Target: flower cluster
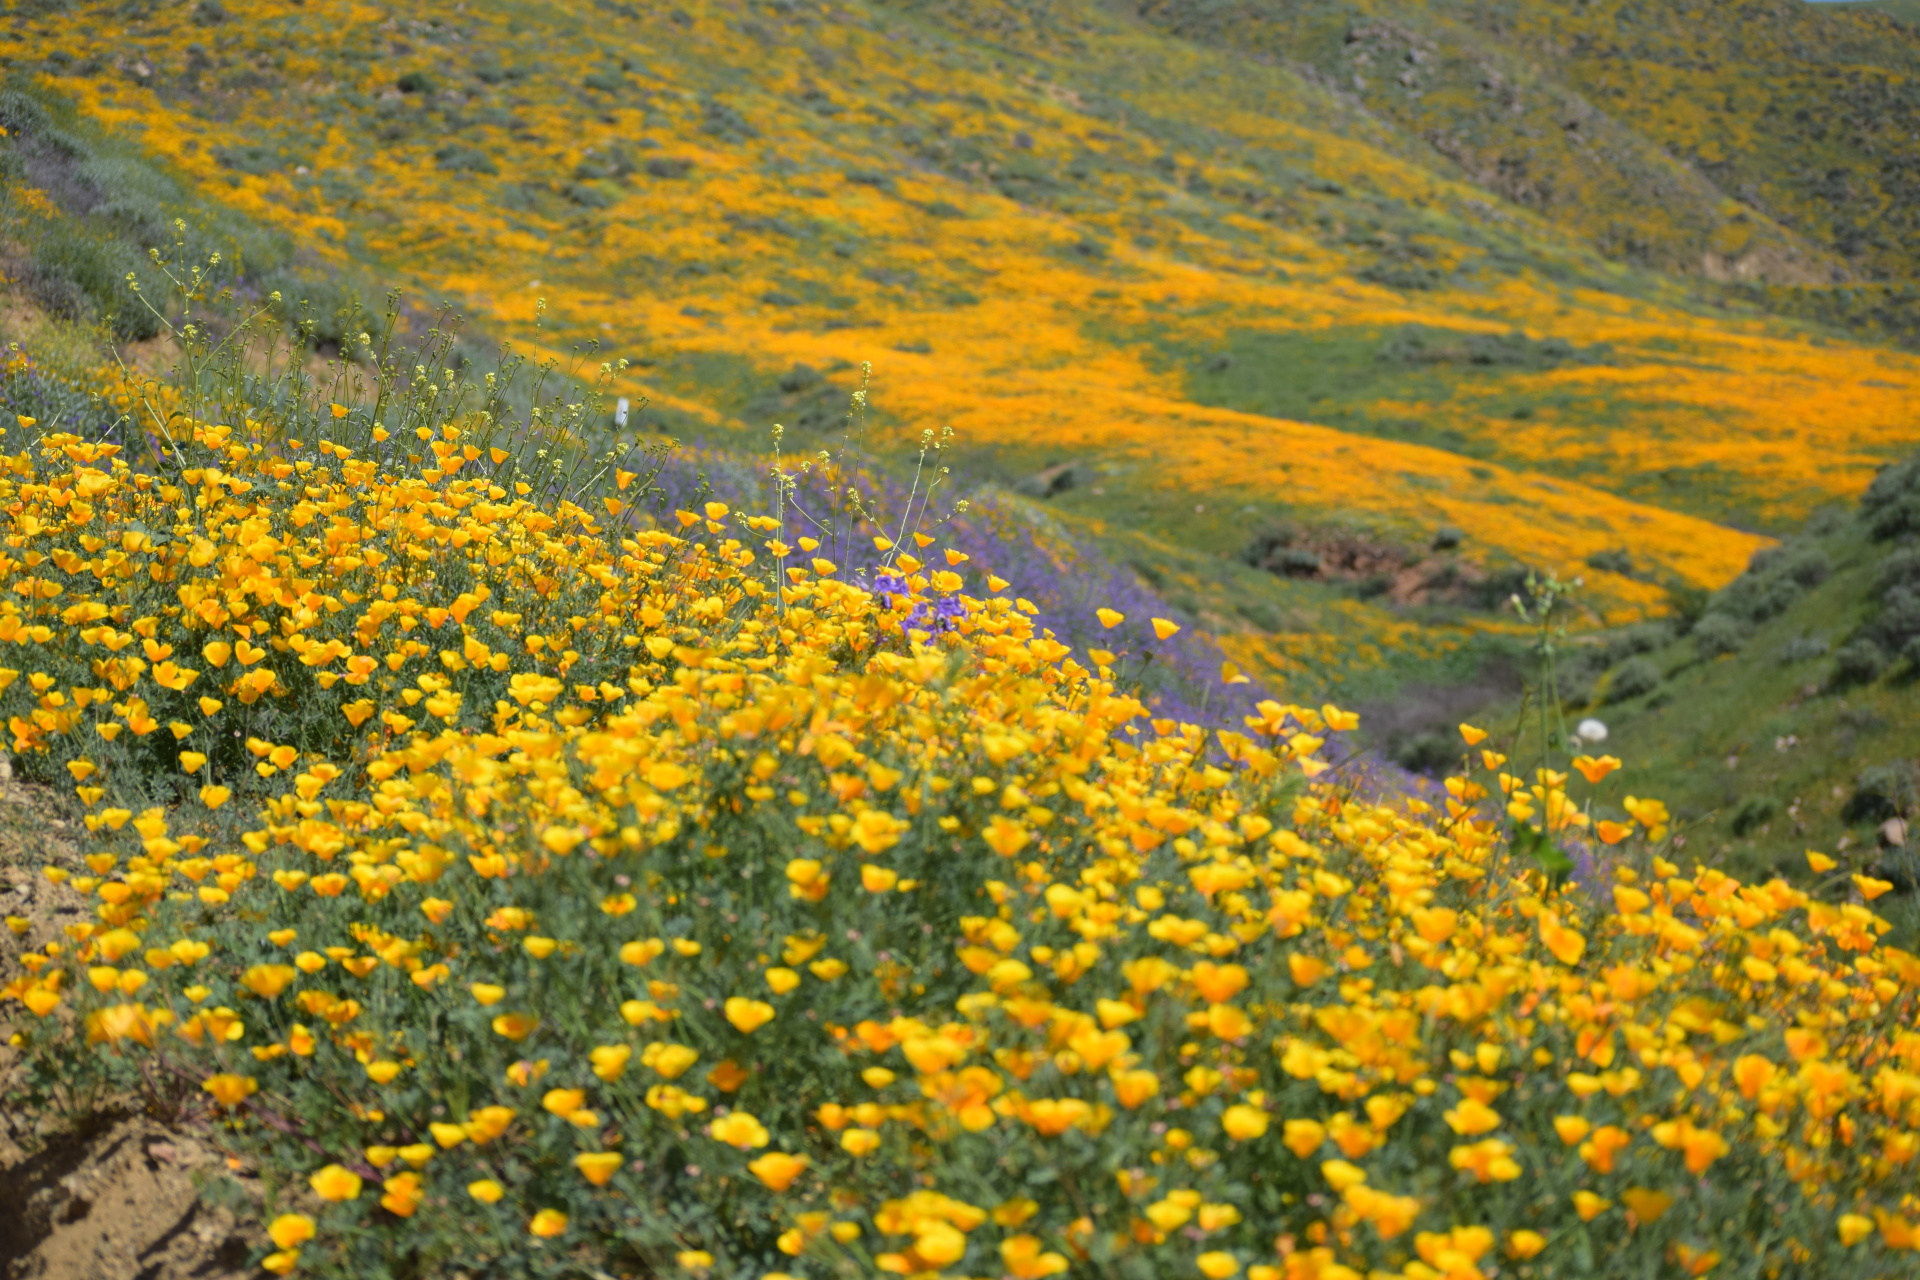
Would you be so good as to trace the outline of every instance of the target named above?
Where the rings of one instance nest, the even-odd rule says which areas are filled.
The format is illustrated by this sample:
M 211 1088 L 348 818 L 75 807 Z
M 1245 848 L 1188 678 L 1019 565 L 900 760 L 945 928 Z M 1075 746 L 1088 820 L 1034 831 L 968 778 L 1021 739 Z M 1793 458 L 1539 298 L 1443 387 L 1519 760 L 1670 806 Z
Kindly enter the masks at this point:
M 1489 1276 L 1891 1274 L 1908 1269 L 1920 1224 L 1920 958 L 1885 944 L 1871 880 L 1844 904 L 1667 860 L 1660 804 L 1592 805 L 1617 760 L 1518 771 L 1471 727 L 1473 757 L 1437 801 L 1355 795 L 1324 762 L 1352 714 L 1263 701 L 1222 731 L 1151 714 L 1098 651 L 1078 655 L 1001 589 L 971 596 L 927 541 L 876 549 L 871 591 L 772 519 L 713 502 L 643 518 L 632 471 L 564 499 L 538 493 L 472 423 L 449 419 L 398 437 L 341 404 L 306 441 L 249 417 L 191 424 L 157 463 L 60 433 L 0 459 L 2 712 L 21 768 L 71 782 L 91 837 L 84 876 L 50 869 L 86 906 L 86 919 L 34 942 L 4 979 L 22 1051 L 50 1077 L 140 1091 L 173 1114 L 199 1117 L 267 1186 L 272 1273 L 371 1274 L 399 1259 L 425 1273 L 661 1275 L 1199 1275 L 1215 1280 L 1488 1280 Z M 1517 845 L 1590 833 L 1608 852 L 1604 884 L 1557 887 Z
M 1260 684 L 1234 670 L 1216 638 L 1161 616 L 1181 612 L 1142 582 L 1133 567 L 1115 563 L 1087 538 L 1076 537 L 1027 504 L 1010 502 L 988 490 L 959 501 L 938 522 L 941 568 L 962 580 L 961 594 L 994 594 L 1014 583 L 1058 638 L 1091 655 L 1099 651 L 1156 715 L 1186 720 L 1203 719 L 1203 709 L 1222 719 L 1243 714 L 1268 693 Z M 861 493 L 860 505 L 898 513 L 930 506 L 926 495 L 862 463 L 857 453 L 839 465 L 784 471 L 795 511 L 821 512 L 817 533 L 829 558 L 856 564 L 875 553 L 864 538 L 851 537 L 853 519 L 829 524 L 827 512 L 845 517 L 848 491 Z M 699 506 L 717 487 L 737 503 L 772 508 L 778 491 L 766 471 L 722 450 L 682 449 L 666 460 L 653 484 L 681 507 Z M 904 575 L 883 568 L 857 580 L 883 602 L 907 610 L 911 627 L 941 633 L 951 631 L 962 607 L 952 594 L 913 602 Z

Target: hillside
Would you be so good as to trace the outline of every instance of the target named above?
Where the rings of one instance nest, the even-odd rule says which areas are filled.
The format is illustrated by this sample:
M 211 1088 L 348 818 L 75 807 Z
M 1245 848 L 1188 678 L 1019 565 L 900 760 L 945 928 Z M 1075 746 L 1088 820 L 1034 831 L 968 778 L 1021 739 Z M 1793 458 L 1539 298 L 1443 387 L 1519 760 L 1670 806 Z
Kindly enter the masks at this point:
M 1462 0 L 1327 0 L 1301 5 L 1150 0 L 1139 11 L 1160 29 L 1309 66 L 1509 200 L 1545 214 L 1618 258 L 1718 278 L 1826 285 L 1849 279 L 1913 281 L 1920 247 L 1920 174 L 1912 160 L 1920 116 L 1920 32 L 1864 6 L 1817 5 L 1798 0 L 1747 0 L 1734 4 L 1575 3 L 1571 0 L 1485 3 Z
M 1916 685 L 1920 609 L 1915 608 L 1916 463 L 1884 472 L 1864 509 L 1829 511 L 1679 623 L 1634 629 L 1573 650 L 1563 687 L 1570 695 L 1569 717 L 1597 716 L 1611 728 L 1606 749 L 1632 762 L 1622 775 L 1627 786 L 1662 786 L 1693 850 L 1751 873 L 1806 875 L 1805 849 L 1812 848 L 1840 857 L 1839 875 L 1879 868 L 1907 887 L 1920 882 L 1915 842 L 1879 832 L 1888 819 L 1920 819 L 1920 776 L 1915 775 L 1913 727 L 1920 715 L 1920 685 Z
M 0 51 L 11 73 L 144 148 L 195 190 L 286 238 L 314 278 L 394 280 L 538 354 L 631 360 L 616 390 L 649 403 L 639 423 L 728 448 L 759 449 L 776 420 L 811 448 L 870 361 L 876 421 L 902 438 L 951 425 L 967 483 L 1023 487 L 1056 463 L 1072 483 L 1041 485 L 1056 515 L 1189 602 L 1189 613 L 1257 671 L 1303 690 L 1475 647 L 1499 621 L 1500 584 L 1528 564 L 1586 575 L 1595 621 L 1623 622 L 1663 611 L 1671 587 L 1724 584 L 1764 545 L 1920 441 L 1911 408 L 1920 359 L 1768 316 L 1753 297 L 1654 270 L 1692 255 L 1633 255 L 1551 202 L 1530 204 L 1311 62 L 1262 52 L 1260 27 L 1229 48 L 1207 34 L 1228 10 L 1050 4 L 702 4 L 667 10 L 568 3 L 421 7 L 344 24 L 310 5 L 263 3 L 146 9 L 97 4 L 10 15 Z M 1723 235 L 1712 193 L 1667 160 L 1650 123 L 1620 118 L 1618 154 L 1656 177 L 1677 246 Z M 1754 211 L 1751 234 L 1781 260 L 1859 272 L 1835 245 Z M 50 186 L 47 200 L 79 226 L 113 220 L 111 202 Z M 1808 44 L 1807 59 L 1840 58 L 1860 21 L 1837 14 L 1841 35 Z M 1320 566 L 1242 573 L 1293 543 Z M 1473 36 L 1495 58 L 1531 57 L 1519 34 L 1506 44 Z M 1572 19 L 1543 4 L 1527 32 Z M 1405 20 L 1461 22 L 1426 5 Z
M 0 844 L 0 1096 L 3 1265 L 53 1280 L 273 1276 L 776 1280 L 798 1274 L 1287 1280 L 1554 1280 L 1576 1274 L 1902 1275 L 1919 1240 L 1909 1165 L 1920 1153 L 1920 958 L 1890 934 L 1892 879 L 1838 879 L 1827 896 L 1690 866 L 1658 798 L 1620 792 L 1606 762 L 1554 752 L 1531 793 L 1487 744 L 1436 804 L 1395 785 L 1375 794 L 1336 764 L 1352 713 L 1265 702 L 1230 735 L 1154 714 L 1092 649 L 1088 668 L 996 580 L 970 592 L 946 530 L 906 517 L 865 583 L 807 546 L 788 504 L 677 503 L 662 452 L 615 448 L 581 469 L 562 445 L 587 424 L 557 400 L 521 414 L 431 339 L 369 358 L 364 388 L 324 384 L 195 324 L 167 329 L 181 356 L 162 448 L 15 423 L 0 489 L 12 517 L 0 628 L 33 665 L 0 683 L 14 760 L 86 821 L 85 853 Z M 1920 493 L 1899 484 L 1873 520 L 1920 526 Z M 107 391 L 157 408 L 135 377 Z M 1852 1136 L 1873 1158 L 1834 1159 Z
M 1836 7 L 1866 9 L 1885 14 L 1912 25 L 1920 26 L 1920 5 L 1913 0 L 1832 0 Z
M 1915 31 L 1881 7 L 1660 0 L 26 0 L 0 16 L 0 1280 L 429 1280 L 811 1280 L 893 1274 L 921 1280 L 1519 1280 L 1908 1277 L 1920 1234 L 1920 411 Z

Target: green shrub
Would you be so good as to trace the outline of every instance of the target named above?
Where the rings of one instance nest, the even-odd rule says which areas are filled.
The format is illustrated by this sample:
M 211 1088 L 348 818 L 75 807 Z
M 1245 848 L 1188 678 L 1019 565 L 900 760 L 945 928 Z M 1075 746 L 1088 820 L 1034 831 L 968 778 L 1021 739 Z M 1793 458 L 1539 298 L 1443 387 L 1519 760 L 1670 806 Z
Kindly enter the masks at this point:
M 1689 632 L 1704 615 L 1712 599 L 1712 593 L 1706 589 L 1690 583 L 1676 581 L 1666 584 L 1666 598 L 1670 616 L 1679 633 L 1683 635 Z
M 1772 797 L 1753 796 L 1746 799 L 1735 812 L 1730 822 L 1730 829 L 1736 837 L 1744 837 L 1770 820 L 1778 809 Z
M 1889 664 L 1889 656 L 1877 641 L 1863 636 L 1851 640 L 1836 652 L 1833 673 L 1833 682 L 1838 688 L 1874 682 L 1885 672 Z
M 1920 777 L 1913 762 L 1901 761 L 1868 768 L 1860 774 L 1842 812 L 1843 819 L 1850 823 L 1880 823 L 1890 818 L 1911 816 L 1920 806 Z
M 618 197 L 592 182 L 571 182 L 562 187 L 562 194 L 571 202 L 584 208 L 603 209 L 615 204 Z
M 1411 772 L 1438 777 L 1457 767 L 1462 754 L 1457 736 L 1434 732 L 1416 735 L 1398 744 L 1393 751 L 1394 761 Z
M 1735 618 L 1725 613 L 1710 612 L 1694 627 L 1693 636 L 1697 649 L 1702 657 L 1711 658 L 1738 652 L 1747 638 L 1748 628 Z
M 1607 666 L 1633 656 L 1652 653 L 1674 639 L 1672 626 L 1663 621 L 1655 621 L 1629 627 L 1609 637 L 1602 651 L 1605 656 Z
M 256 289 L 264 297 L 276 292 L 282 296 L 284 311 L 295 331 L 301 334 L 307 346 L 329 356 L 350 350 L 350 338 L 367 328 L 365 307 L 367 291 L 349 276 L 338 273 L 305 275 L 287 267 L 259 278 Z
M 256 144 L 214 148 L 213 154 L 223 167 L 242 173 L 257 176 L 275 172 L 288 167 L 296 162 L 284 156 L 275 148 Z
M 447 143 L 435 151 L 436 161 L 441 168 L 457 172 L 467 172 L 491 175 L 498 172 L 497 164 L 483 151 L 468 144 Z
M 1911 459 L 1885 468 L 1874 480 L 1863 495 L 1861 504 L 1870 534 L 1876 540 L 1887 541 L 1909 534 L 1920 533 L 1920 459 Z
M 45 107 L 33 97 L 17 88 L 0 89 L 0 125 L 13 134 L 44 135 L 52 129 L 52 121 Z
M 1623 576 L 1633 576 L 1634 566 L 1630 553 L 1624 549 L 1611 549 L 1594 553 L 1588 557 L 1586 562 L 1588 566 L 1599 571 L 1613 573 Z
M 1832 648 L 1826 640 L 1816 637 L 1806 637 L 1802 636 L 1791 641 L 1781 648 L 1778 655 L 1778 660 L 1781 665 L 1792 665 L 1826 656 Z
M 51 312 L 77 319 L 110 320 L 117 338 L 144 340 L 160 332 L 157 321 L 128 282 L 128 275 L 139 276 L 145 264 L 133 247 L 124 242 L 96 237 L 76 226 L 61 223 L 34 248 L 32 263 L 36 290 Z
M 1860 497 L 1860 510 L 1866 519 L 1866 530 L 1877 541 L 1892 541 L 1909 533 L 1920 533 L 1920 459 L 1910 459 L 1885 467 Z
M 1262 630 L 1271 633 L 1289 630 L 1289 621 L 1284 613 L 1276 604 L 1267 600 L 1243 596 L 1236 601 L 1236 610 L 1250 622 Z
M 1607 685 L 1607 700 L 1611 703 L 1622 702 L 1651 693 L 1662 684 L 1662 675 L 1658 667 L 1650 658 L 1634 657 L 1621 664 L 1614 672 Z
M 1831 561 L 1824 550 L 1816 546 L 1807 546 L 1793 550 L 1781 566 L 1781 572 L 1789 579 L 1804 588 L 1812 588 L 1824 582 L 1831 572 Z

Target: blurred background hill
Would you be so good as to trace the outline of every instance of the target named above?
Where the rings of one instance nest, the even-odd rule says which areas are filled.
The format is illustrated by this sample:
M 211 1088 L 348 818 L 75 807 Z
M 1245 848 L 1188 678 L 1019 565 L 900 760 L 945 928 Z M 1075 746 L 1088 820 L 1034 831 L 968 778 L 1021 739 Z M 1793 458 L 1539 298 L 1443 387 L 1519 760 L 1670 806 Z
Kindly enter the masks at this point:
M 774 422 L 798 452 L 832 446 L 866 363 L 882 470 L 926 431 L 956 430 L 955 487 L 1092 556 L 1279 696 L 1361 704 L 1377 750 L 1417 770 L 1446 767 L 1458 718 L 1510 713 L 1538 675 L 1512 604 L 1530 571 L 1580 579 L 1568 713 L 1619 719 L 1643 787 L 1681 794 L 1705 848 L 1766 864 L 1846 833 L 1861 848 L 1911 800 L 1857 801 L 1919 749 L 1904 632 L 1888 631 L 1869 679 L 1839 669 L 1891 589 L 1877 565 L 1901 548 L 1855 529 L 1859 496 L 1920 443 L 1920 15 L 1913 0 L 1818 5 L 1795 0 L 717 0 L 375 4 L 280 0 L 29 0 L 0 15 L 7 334 L 52 365 L 87 366 L 98 330 L 136 353 L 153 335 L 128 287 L 180 233 L 236 266 L 241 292 L 305 303 L 313 360 L 353 360 L 360 321 L 396 285 L 417 328 L 444 302 L 463 314 L 477 363 L 503 342 L 587 374 L 607 360 L 635 412 L 607 432 L 673 434 L 745 469 L 766 454 Z M 1787 607 L 1748 607 L 1754 567 L 1811 537 L 1828 567 L 1803 570 Z M 1766 815 L 1710 783 L 1767 759 Z

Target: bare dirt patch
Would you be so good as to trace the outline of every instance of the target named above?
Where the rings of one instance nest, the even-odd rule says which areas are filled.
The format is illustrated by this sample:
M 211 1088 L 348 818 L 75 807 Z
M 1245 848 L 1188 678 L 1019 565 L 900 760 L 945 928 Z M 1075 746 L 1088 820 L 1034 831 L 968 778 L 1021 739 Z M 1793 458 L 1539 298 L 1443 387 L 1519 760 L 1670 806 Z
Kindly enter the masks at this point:
M 9 1280 L 214 1280 L 241 1276 L 249 1254 L 247 1242 L 236 1234 L 231 1214 L 202 1204 L 196 1180 L 219 1166 L 221 1157 L 191 1138 L 171 1133 L 146 1117 L 101 1115 L 0 1169 L 0 1201 L 9 1211 L 0 1222 L 0 1275 Z
M 1491 570 L 1458 553 L 1460 534 L 1443 530 L 1432 548 L 1423 550 L 1370 537 L 1350 530 L 1280 527 L 1259 531 L 1240 554 L 1243 562 L 1282 577 L 1350 584 L 1366 597 L 1404 606 L 1449 605 L 1480 609 L 1498 608 L 1517 586 L 1516 569 Z

